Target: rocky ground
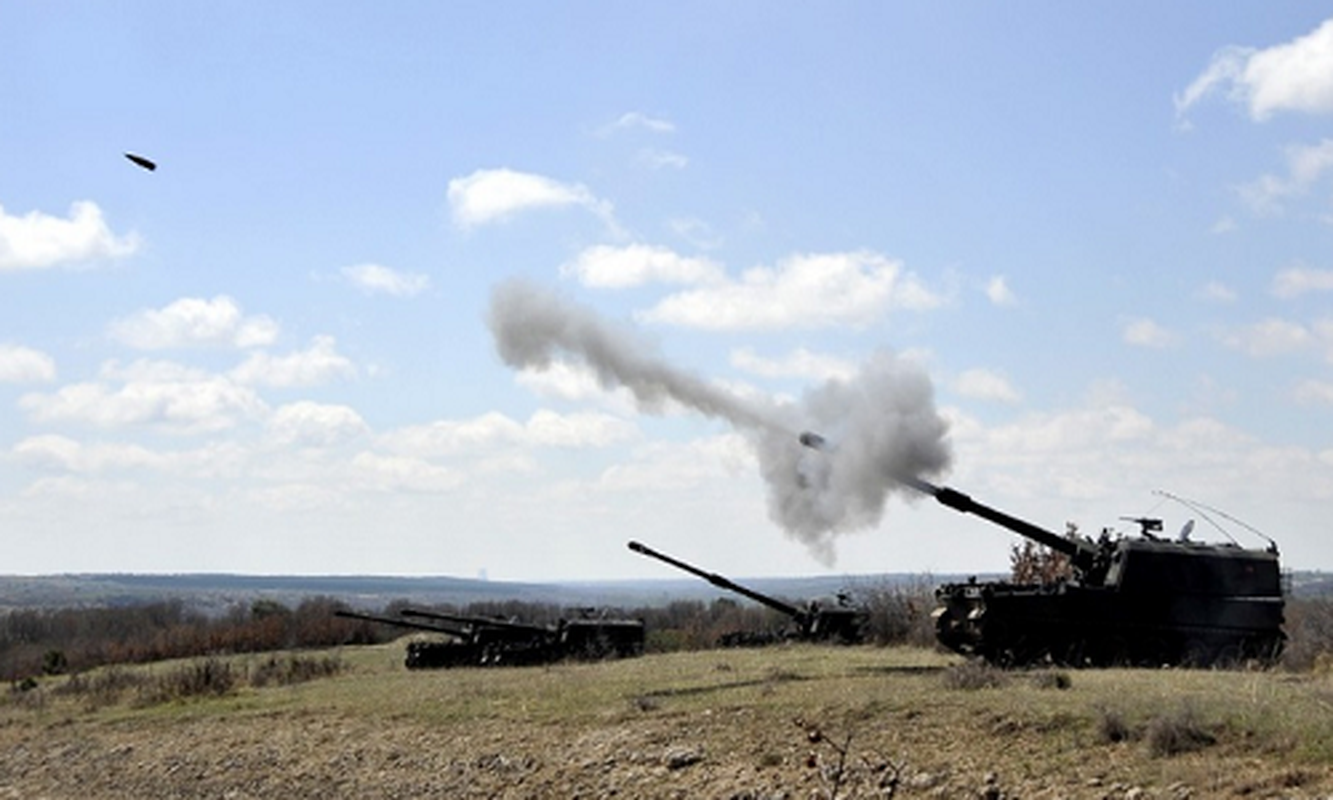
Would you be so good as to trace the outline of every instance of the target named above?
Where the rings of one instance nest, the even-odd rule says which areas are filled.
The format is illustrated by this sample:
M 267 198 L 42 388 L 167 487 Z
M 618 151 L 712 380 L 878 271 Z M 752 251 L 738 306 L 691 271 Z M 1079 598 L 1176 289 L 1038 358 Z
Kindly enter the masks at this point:
M 446 730 L 406 721 L 389 725 L 356 718 L 300 713 L 224 718 L 9 726 L 0 732 L 0 797 L 26 798 L 382 798 L 808 798 L 812 797 L 1093 798 L 1333 797 L 1333 779 L 1326 770 L 1292 769 L 1249 759 L 1182 757 L 1162 766 L 1160 780 L 1137 782 L 1119 776 L 1116 748 L 1089 748 L 1086 759 L 1024 760 L 1019 752 L 1001 753 L 1003 740 L 984 751 L 944 742 L 929 750 L 912 750 L 912 743 L 867 726 L 861 739 L 842 732 L 819 735 L 796 724 L 775 730 L 756 726 L 754 716 L 742 710 L 697 715 L 645 717 L 602 728 L 487 723 Z M 1014 731 L 1009 746 L 1020 751 L 1026 738 Z M 840 768 L 838 748 L 850 751 Z
M 348 688 L 266 689 L 216 701 L 134 708 L 127 704 L 90 711 L 56 703 L 34 711 L 12 708 L 0 716 L 0 798 L 465 798 L 915 798 L 1333 798 L 1333 768 L 1317 759 L 1293 758 L 1300 744 L 1269 734 L 1221 727 L 1216 739 L 1171 755 L 1152 755 L 1140 733 L 1117 741 L 1098 733 L 1085 712 L 1079 687 L 1094 680 L 1077 675 L 1073 690 L 1037 690 L 1025 683 L 973 692 L 948 692 L 926 669 L 889 677 L 851 670 L 824 677 L 810 660 L 786 663 L 777 677 L 750 679 L 746 662 L 719 673 L 680 673 L 667 691 L 622 694 L 597 713 L 540 705 L 553 690 L 604 698 L 614 674 L 597 667 L 535 672 L 531 686 L 518 682 L 525 673 L 439 672 L 346 683 Z M 656 661 L 620 668 L 650 674 Z M 502 679 L 512 684 L 480 698 Z M 621 678 L 628 684 L 643 680 L 637 673 Z

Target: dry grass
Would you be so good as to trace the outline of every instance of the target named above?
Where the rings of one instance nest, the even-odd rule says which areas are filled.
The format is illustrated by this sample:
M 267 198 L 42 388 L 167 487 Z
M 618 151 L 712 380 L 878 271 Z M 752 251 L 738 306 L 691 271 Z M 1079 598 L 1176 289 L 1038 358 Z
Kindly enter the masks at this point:
M 0 786 L 27 795 L 69 796 L 83 776 L 55 757 L 49 771 L 2 754 L 8 749 L 91 747 L 79 763 L 116 763 L 102 772 L 131 787 L 140 768 L 163 780 L 163 759 L 199 761 L 193 780 L 214 796 L 244 790 L 256 795 L 316 796 L 335 785 L 363 796 L 422 796 L 611 796 L 765 796 L 885 796 L 890 778 L 895 796 L 1120 797 L 1138 787 L 1149 797 L 1327 796 L 1333 789 L 1333 675 L 1169 670 L 1101 670 L 993 674 L 929 650 L 799 646 L 655 655 L 625 661 L 524 668 L 408 672 L 401 667 L 402 645 L 344 649 L 331 655 L 343 666 L 325 678 L 259 688 L 243 682 L 218 697 L 205 693 L 142 709 L 129 700 L 92 705 L 55 689 L 68 678 L 51 678 L 0 703 L 0 775 L 22 776 Z M 257 747 L 283 766 L 277 772 L 242 770 L 253 786 L 225 782 L 228 764 L 246 764 Z M 271 656 L 235 659 L 235 674 L 250 675 Z M 127 746 L 143 761 L 111 759 Z M 158 796 L 184 791 L 166 779 Z M 123 671 L 106 685 L 126 682 Z

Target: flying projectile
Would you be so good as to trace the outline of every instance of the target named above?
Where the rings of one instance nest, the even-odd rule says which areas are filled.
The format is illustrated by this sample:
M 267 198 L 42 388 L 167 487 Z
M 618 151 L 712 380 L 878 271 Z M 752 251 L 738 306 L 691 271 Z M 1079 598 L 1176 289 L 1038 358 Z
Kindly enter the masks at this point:
M 808 431 L 800 434 L 798 438 L 799 442 L 804 446 L 817 450 L 821 450 L 825 449 L 826 441 L 821 435 Z
M 157 165 L 151 160 L 142 156 L 127 152 L 124 154 L 126 158 L 135 164 L 149 171 L 154 171 Z

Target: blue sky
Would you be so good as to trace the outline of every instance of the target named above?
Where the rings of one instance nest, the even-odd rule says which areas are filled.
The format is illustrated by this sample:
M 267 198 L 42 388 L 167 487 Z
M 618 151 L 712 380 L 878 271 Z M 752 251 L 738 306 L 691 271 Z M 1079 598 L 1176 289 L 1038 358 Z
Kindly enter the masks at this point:
M 846 3 L 816 8 L 793 4 L 228 3 L 222 6 L 0 2 L 0 447 L 0 520 L 7 539 L 3 572 L 166 571 L 441 574 L 527 580 L 663 576 L 663 567 L 625 550 L 630 538 L 734 576 L 1004 570 L 1012 536 L 928 502 L 892 495 L 869 523 L 804 543 L 775 520 L 753 437 L 674 401 L 649 409 L 572 358 L 541 371 L 505 363 L 487 321 L 497 290 L 515 280 L 610 327 L 625 344 L 728 395 L 795 409 L 829 380 L 849 382 L 886 349 L 928 376 L 951 459 L 939 480 L 1051 529 L 1121 527 L 1120 516 L 1158 514 L 1173 528 L 1191 515 L 1156 490 L 1219 507 L 1275 538 L 1290 568 L 1333 567 L 1326 517 L 1333 498 L 1333 22 L 1311 4 Z M 149 173 L 122 157 L 129 150 L 159 162 Z

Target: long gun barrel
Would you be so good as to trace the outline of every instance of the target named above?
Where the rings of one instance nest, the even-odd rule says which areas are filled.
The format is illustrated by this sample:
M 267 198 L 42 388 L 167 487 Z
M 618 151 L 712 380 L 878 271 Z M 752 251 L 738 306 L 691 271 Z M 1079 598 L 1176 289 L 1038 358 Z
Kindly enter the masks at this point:
M 429 624 L 401 619 L 342 610 L 335 610 L 334 615 L 340 617 L 373 622 L 394 626 L 450 635 L 460 638 L 468 638 L 467 631 L 437 624 Z
M 715 573 L 708 572 L 666 555 L 636 541 L 630 541 L 627 546 L 633 551 L 659 560 L 702 578 L 717 587 L 740 594 L 752 600 L 799 620 L 804 620 L 806 615 L 800 609 L 776 599 L 751 590 Z
M 968 495 L 948 487 L 940 487 L 917 477 L 900 477 L 899 481 L 933 497 L 942 504 L 963 513 L 971 513 L 1010 530 L 1069 557 L 1075 568 L 1082 570 L 1090 569 L 1099 553 L 1098 549 L 1091 544 L 1060 535 L 1036 525 L 975 501 Z
M 478 627 L 489 627 L 545 634 L 552 633 L 550 628 L 536 624 L 515 622 L 503 619 L 468 615 L 449 614 L 449 613 L 407 608 L 400 611 L 403 616 L 453 622 Z
M 1092 544 L 1063 536 L 975 501 L 968 495 L 947 487 L 940 487 L 920 478 L 912 476 L 897 476 L 899 482 L 932 496 L 940 503 L 963 513 L 974 514 L 1056 551 L 1067 555 L 1075 568 L 1084 571 L 1092 569 L 1099 555 L 1099 549 Z M 797 437 L 800 444 L 815 450 L 826 452 L 831 448 L 823 436 L 812 432 L 804 432 Z

